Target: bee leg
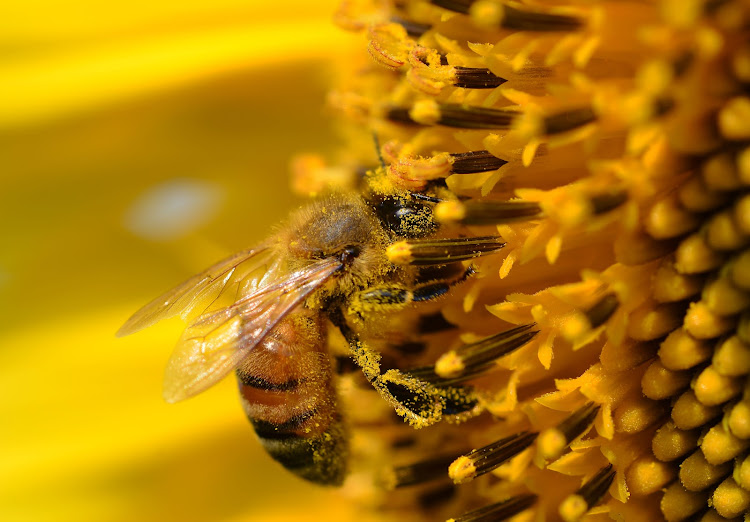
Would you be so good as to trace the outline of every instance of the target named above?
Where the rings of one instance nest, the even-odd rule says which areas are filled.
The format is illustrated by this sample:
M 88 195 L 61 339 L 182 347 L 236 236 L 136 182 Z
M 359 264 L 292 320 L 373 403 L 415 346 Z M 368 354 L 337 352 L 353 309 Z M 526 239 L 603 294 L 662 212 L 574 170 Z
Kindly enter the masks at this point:
M 440 280 L 416 285 L 410 289 L 400 285 L 391 285 L 375 286 L 354 295 L 349 306 L 349 312 L 355 314 L 362 314 L 367 312 L 397 310 L 403 308 L 409 304 L 436 299 L 445 294 L 455 285 L 464 281 L 475 273 L 475 269 L 470 266 L 456 279 L 450 281 Z
M 380 363 L 380 354 L 370 349 L 348 325 L 340 308 L 333 308 L 328 314 L 331 321 L 342 333 L 350 346 L 352 357 L 370 383 L 379 393 L 384 400 L 393 407 L 395 411 L 414 427 L 419 428 L 431 425 L 441 420 L 443 412 L 446 407 L 445 399 L 436 387 L 416 377 L 396 369 L 382 371 Z

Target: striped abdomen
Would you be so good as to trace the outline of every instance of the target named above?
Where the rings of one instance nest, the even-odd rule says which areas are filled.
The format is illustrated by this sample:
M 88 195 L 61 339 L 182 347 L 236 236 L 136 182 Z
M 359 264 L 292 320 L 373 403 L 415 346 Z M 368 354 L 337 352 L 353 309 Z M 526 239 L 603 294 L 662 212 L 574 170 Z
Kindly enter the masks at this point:
M 348 442 L 342 420 L 336 408 L 336 397 L 329 357 L 326 351 L 325 328 L 322 317 L 300 307 L 279 323 L 275 329 L 253 350 L 237 369 L 241 397 L 246 413 L 266 451 L 286 468 L 305 479 L 325 485 L 340 485 L 345 477 L 348 451 Z

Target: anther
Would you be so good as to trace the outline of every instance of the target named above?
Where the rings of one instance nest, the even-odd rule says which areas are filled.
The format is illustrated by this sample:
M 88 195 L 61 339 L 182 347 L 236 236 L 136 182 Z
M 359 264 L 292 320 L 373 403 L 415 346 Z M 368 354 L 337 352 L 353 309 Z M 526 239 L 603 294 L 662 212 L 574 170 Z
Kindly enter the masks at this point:
M 436 265 L 465 260 L 493 253 L 505 246 L 505 242 L 496 237 L 486 237 L 413 240 L 405 240 L 394 243 L 387 248 L 386 255 L 391 263 L 402 265 Z
M 485 506 L 481 508 L 468 512 L 458 517 L 449 519 L 447 522 L 492 522 L 505 520 L 529 508 L 535 503 L 537 499 L 536 495 L 530 494 L 525 494 L 510 498 L 504 501 Z
M 475 375 L 479 372 L 486 370 L 495 360 L 508 354 L 526 344 L 537 334 L 539 330 L 531 330 L 536 325 L 532 323 L 514 328 L 474 343 L 464 345 L 441 356 L 435 365 L 435 373 L 444 378 L 453 378 L 468 374 Z
M 489 89 L 497 87 L 508 81 L 492 73 L 489 69 L 483 68 L 473 68 L 454 66 L 455 78 L 453 84 L 457 87 L 473 89 Z
M 453 161 L 451 172 L 454 174 L 464 174 L 484 172 L 498 169 L 508 162 L 499 158 L 484 150 L 479 150 L 462 153 L 456 153 L 450 154 Z
M 454 454 L 450 456 L 441 456 L 404 466 L 395 467 L 387 470 L 383 473 L 382 478 L 383 485 L 387 489 L 392 489 L 420 484 L 441 479 L 447 479 L 446 472 L 451 462 L 456 458 Z
M 523 432 L 516 435 L 502 439 L 486 446 L 472 451 L 458 458 L 450 464 L 448 472 L 451 479 L 457 484 L 468 482 L 495 469 L 530 446 L 537 437 L 537 433 Z
M 619 302 L 615 294 L 606 294 L 593 306 L 584 312 L 592 328 L 596 328 L 602 325 L 609 319 L 619 306 Z
M 589 403 L 584 406 L 573 413 L 555 428 L 550 428 L 540 433 L 537 445 L 537 450 L 540 456 L 545 460 L 552 460 L 558 458 L 573 440 L 582 434 L 591 424 L 594 420 L 599 410 L 599 406 L 593 403 Z
M 545 134 L 550 135 L 569 131 L 583 126 L 596 120 L 596 116 L 593 110 L 589 107 L 584 107 L 547 116 L 544 119 L 544 126 Z
M 560 506 L 559 512 L 562 518 L 567 522 L 572 522 L 580 520 L 586 513 L 600 501 L 607 491 L 614 480 L 615 472 L 612 468 L 612 464 L 603 468 L 587 482 L 574 494 L 567 497 Z
M 386 118 L 397 123 L 430 125 L 434 124 L 457 128 L 480 129 L 508 129 L 519 112 L 501 109 L 493 109 L 477 107 L 468 107 L 456 104 L 436 104 L 428 118 L 418 116 L 419 111 L 402 108 L 391 108 L 386 113 Z
M 576 17 L 572 16 L 555 14 L 519 9 L 506 5 L 500 5 L 499 24 L 501 28 L 523 31 L 536 31 L 540 32 L 555 31 L 570 31 L 579 29 L 582 25 L 582 21 Z M 433 4 L 448 10 L 463 14 L 470 14 L 475 0 L 431 0 Z
M 421 36 L 431 28 L 431 26 L 426 24 L 422 24 L 409 20 L 397 17 L 391 17 L 391 22 L 401 25 L 406 31 L 407 35 L 412 37 L 417 38 Z
M 483 225 L 502 224 L 535 219 L 541 216 L 542 211 L 538 203 L 522 201 L 492 201 L 470 202 L 447 201 L 437 205 L 434 210 L 434 217 L 438 222 L 449 223 L 457 223 L 471 225 Z
M 590 202 L 592 206 L 593 212 L 596 216 L 605 213 L 618 207 L 628 200 L 628 194 L 623 191 L 615 191 L 615 192 L 596 195 L 590 198 Z

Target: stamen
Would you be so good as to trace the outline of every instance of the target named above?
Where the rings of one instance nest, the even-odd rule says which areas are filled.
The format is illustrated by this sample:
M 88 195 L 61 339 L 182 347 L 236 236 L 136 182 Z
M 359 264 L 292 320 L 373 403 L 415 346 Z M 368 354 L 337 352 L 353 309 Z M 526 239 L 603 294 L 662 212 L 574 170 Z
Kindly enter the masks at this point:
M 517 9 L 507 5 L 497 5 L 500 10 L 499 17 L 499 24 L 502 28 L 525 31 L 567 31 L 579 29 L 582 25 L 582 21 L 576 17 Z M 476 0 L 430 0 L 433 4 L 448 10 L 463 14 L 469 14 Z
M 471 259 L 495 252 L 506 245 L 497 237 L 486 237 L 443 239 L 411 240 L 400 241 L 388 246 L 386 253 L 390 262 L 399 265 L 436 265 Z
M 502 439 L 484 447 L 473 451 L 456 459 L 449 467 L 449 475 L 455 484 L 459 484 L 470 481 L 495 469 L 530 446 L 537 437 L 537 433 L 523 432 L 516 435 Z
M 451 518 L 446 522 L 492 522 L 505 520 L 529 508 L 535 503 L 537 499 L 536 495 L 531 494 L 527 494 L 510 498 L 504 501 L 486 506 L 466 513 L 456 518 Z
M 475 89 L 489 89 L 497 87 L 508 81 L 505 79 L 497 76 L 488 69 L 484 68 L 472 68 L 457 66 L 454 69 L 456 78 L 453 83 L 456 87 Z
M 550 460 L 558 458 L 569 444 L 586 430 L 594 420 L 599 410 L 599 406 L 592 403 L 588 403 L 569 416 L 560 424 L 556 427 L 545 430 L 540 434 L 537 444 L 537 449 L 541 457 L 545 460 Z
M 618 307 L 619 306 L 619 302 L 615 294 L 608 294 L 603 297 L 593 306 L 585 312 L 585 314 L 592 328 L 596 328 L 608 320 Z
M 541 208 L 537 202 L 517 201 L 491 201 L 471 202 L 445 201 L 435 207 L 433 215 L 438 222 L 472 225 L 488 225 L 509 223 L 534 219 L 540 217 L 542 213 Z
M 391 17 L 391 22 L 396 23 L 400 25 L 405 29 L 407 34 L 412 37 L 417 38 L 421 36 L 431 28 L 431 26 L 426 24 L 422 24 L 412 21 L 408 20 L 398 17 Z
M 576 522 L 582 518 L 588 511 L 598 503 L 607 491 L 614 479 L 615 473 L 611 464 L 603 468 L 574 494 L 567 497 L 560 506 L 559 512 L 562 518 L 567 522 Z
M 597 215 L 605 213 L 618 207 L 628 199 L 628 195 L 625 191 L 612 193 L 597 195 L 590 199 L 593 209 L 593 213 Z
M 523 325 L 471 344 L 464 345 L 441 356 L 435 365 L 435 373 L 444 378 L 453 378 L 469 374 L 474 375 L 487 369 L 497 359 L 508 354 L 529 342 L 538 332 L 538 330 L 531 330 L 536 324 Z
M 484 150 L 450 154 L 453 160 L 451 172 L 455 174 L 465 174 L 485 172 L 498 169 L 508 162 L 499 158 Z
M 436 104 L 435 107 L 430 107 L 429 118 L 413 118 L 414 111 L 406 108 L 391 108 L 386 113 L 386 118 L 397 123 L 430 125 L 434 124 L 457 128 L 480 129 L 508 129 L 519 113 L 515 111 L 474 107 L 468 107 L 456 104 Z
M 596 120 L 596 114 L 589 106 L 584 108 L 571 110 L 551 115 L 544 118 L 544 124 L 545 134 L 550 135 L 565 132 L 583 126 Z
M 393 489 L 420 484 L 445 478 L 448 467 L 455 458 L 455 455 L 441 456 L 404 466 L 395 467 L 384 471 L 382 478 L 383 484 L 386 489 Z

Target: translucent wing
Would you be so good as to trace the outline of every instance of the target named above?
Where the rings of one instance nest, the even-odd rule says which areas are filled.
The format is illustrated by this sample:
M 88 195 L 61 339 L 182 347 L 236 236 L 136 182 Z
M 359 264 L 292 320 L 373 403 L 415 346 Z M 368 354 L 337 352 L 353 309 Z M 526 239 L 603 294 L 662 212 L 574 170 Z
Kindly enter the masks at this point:
M 239 285 L 244 277 L 263 266 L 268 260 L 270 251 L 265 245 L 258 248 L 245 250 L 235 254 L 223 260 L 148 303 L 132 315 L 116 334 L 119 337 L 131 334 L 154 324 L 161 320 L 180 314 L 185 318 L 200 307 L 204 310 L 223 292 L 233 285 Z
M 213 385 L 233 370 L 252 349 L 290 312 L 301 304 L 307 296 L 330 278 L 342 266 L 339 260 L 331 258 L 318 261 L 311 265 L 274 281 L 253 291 L 232 305 L 200 316 L 185 330 L 167 365 L 164 386 L 164 397 L 167 402 L 176 402 L 197 394 Z

